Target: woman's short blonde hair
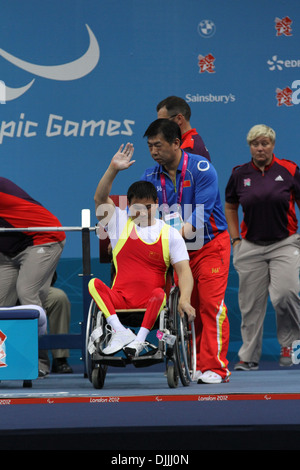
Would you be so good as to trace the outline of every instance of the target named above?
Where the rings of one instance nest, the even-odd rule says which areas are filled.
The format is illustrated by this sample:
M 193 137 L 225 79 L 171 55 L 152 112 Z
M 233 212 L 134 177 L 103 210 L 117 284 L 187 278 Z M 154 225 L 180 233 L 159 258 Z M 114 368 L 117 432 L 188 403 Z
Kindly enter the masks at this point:
M 257 138 L 260 137 L 265 137 L 270 138 L 271 142 L 275 145 L 276 134 L 274 130 L 266 125 L 262 124 L 260 124 L 252 127 L 249 131 L 247 137 L 247 143 L 249 144 Z

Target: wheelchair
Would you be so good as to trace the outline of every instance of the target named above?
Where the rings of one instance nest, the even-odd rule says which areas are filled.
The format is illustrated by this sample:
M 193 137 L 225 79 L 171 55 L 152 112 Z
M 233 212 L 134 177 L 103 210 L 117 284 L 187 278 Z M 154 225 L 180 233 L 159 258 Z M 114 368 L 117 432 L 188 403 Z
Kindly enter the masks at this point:
M 87 317 L 86 338 L 86 372 L 89 379 L 95 389 L 101 389 L 104 385 L 107 371 L 109 366 L 116 367 L 125 367 L 130 363 L 138 368 L 145 367 L 164 362 L 166 363 L 166 375 L 168 386 L 176 389 L 180 380 L 183 386 L 188 386 L 193 379 L 196 369 L 196 348 L 194 323 L 189 323 L 186 315 L 182 318 L 178 311 L 178 302 L 179 290 L 177 286 L 172 286 L 168 298 L 167 304 L 160 314 L 153 331 L 157 328 L 157 345 L 147 343 L 147 351 L 134 358 L 128 358 L 123 351 L 110 355 L 103 355 L 102 351 L 108 343 L 111 334 L 107 331 L 105 317 L 92 299 Z M 140 325 L 145 309 L 135 309 L 133 310 L 115 310 L 124 326 L 132 328 Z
M 180 379 L 183 386 L 188 386 L 193 379 L 196 369 L 196 347 L 194 323 L 189 323 L 186 314 L 182 319 L 178 311 L 179 288 L 173 284 L 172 276 L 169 271 L 166 280 L 166 286 L 167 302 L 165 307 L 161 312 L 150 335 L 153 336 L 153 332 L 157 331 L 155 344 L 147 343 L 147 351 L 134 358 L 128 358 L 123 351 L 110 356 L 102 354 L 102 350 L 106 347 L 110 338 L 104 314 L 98 308 L 93 299 L 90 304 L 86 322 L 85 355 L 87 377 L 96 389 L 103 388 L 108 367 L 125 367 L 130 363 L 139 368 L 165 362 L 167 382 L 170 388 L 177 388 Z M 133 329 L 141 325 L 145 309 L 136 309 L 132 310 L 115 310 L 122 324 Z M 111 259 L 108 248 L 110 242 L 108 238 L 99 236 L 99 263 L 111 263 L 111 280 L 114 276 Z M 110 195 L 115 204 L 123 209 L 127 207 L 127 196 Z M 99 227 L 100 231 L 105 229 Z

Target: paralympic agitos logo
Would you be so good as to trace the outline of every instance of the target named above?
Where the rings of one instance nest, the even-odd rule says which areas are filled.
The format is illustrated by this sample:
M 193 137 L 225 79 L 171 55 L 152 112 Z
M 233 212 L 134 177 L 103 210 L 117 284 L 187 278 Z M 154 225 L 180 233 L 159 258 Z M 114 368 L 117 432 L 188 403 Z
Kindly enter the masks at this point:
M 17 67 L 30 73 L 36 76 L 52 80 L 65 81 L 77 80 L 90 73 L 96 66 L 100 57 L 100 49 L 96 38 L 91 29 L 86 25 L 89 36 L 89 46 L 86 52 L 82 56 L 75 60 L 64 64 L 51 66 L 40 65 L 27 62 L 10 54 L 2 49 L 0 49 L 0 56 L 2 57 Z M 10 101 L 16 99 L 25 93 L 35 83 L 35 78 L 24 86 L 17 88 L 10 88 L 5 82 L 4 91 L 2 88 L 2 95 L 4 94 L 5 101 Z

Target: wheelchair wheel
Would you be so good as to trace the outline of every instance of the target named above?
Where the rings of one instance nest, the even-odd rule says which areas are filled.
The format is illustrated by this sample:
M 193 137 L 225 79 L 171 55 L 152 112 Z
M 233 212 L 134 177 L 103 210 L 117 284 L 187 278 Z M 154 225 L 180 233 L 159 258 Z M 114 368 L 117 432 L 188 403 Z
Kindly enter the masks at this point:
M 176 336 L 176 341 L 174 347 L 174 360 L 177 365 L 178 373 L 183 386 L 188 386 L 193 379 L 196 368 L 196 347 L 194 323 L 189 323 L 187 316 L 181 317 L 178 311 L 179 288 L 175 287 L 170 294 L 170 322 L 173 332 Z
M 91 334 L 96 328 L 100 328 L 104 333 L 104 318 L 93 299 L 90 306 L 87 319 L 86 336 L 86 370 L 88 378 L 95 388 L 101 388 L 103 387 L 107 369 L 107 366 L 102 365 L 98 363 L 96 359 L 97 351 L 91 353 L 89 350 L 90 338 Z M 101 336 L 98 341 L 100 344 Z
M 102 389 L 104 385 L 107 368 L 108 367 L 102 366 L 100 364 L 97 366 L 92 370 L 91 381 L 95 389 Z
M 178 374 L 178 370 L 176 364 L 172 361 L 168 361 L 167 366 L 167 382 L 170 388 L 177 388 L 178 384 L 178 379 L 179 375 Z
M 91 382 L 92 376 L 92 355 L 89 353 L 88 348 L 89 344 L 90 336 L 95 327 L 95 320 L 97 308 L 96 303 L 92 300 L 90 304 L 89 310 L 87 318 L 86 331 L 85 347 L 86 355 L 86 372 L 89 379 Z

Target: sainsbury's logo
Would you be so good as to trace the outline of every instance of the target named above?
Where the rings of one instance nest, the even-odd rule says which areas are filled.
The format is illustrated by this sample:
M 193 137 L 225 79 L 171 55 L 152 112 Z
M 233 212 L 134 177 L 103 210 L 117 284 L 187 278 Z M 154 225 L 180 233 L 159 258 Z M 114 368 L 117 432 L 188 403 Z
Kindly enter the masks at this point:
M 209 93 L 204 95 L 203 94 L 195 93 L 196 94 L 187 93 L 185 96 L 186 101 L 189 103 L 189 102 L 196 103 L 220 103 L 225 104 L 232 103 L 236 101 L 236 96 L 231 93 L 229 94 L 217 95 L 213 93 Z

